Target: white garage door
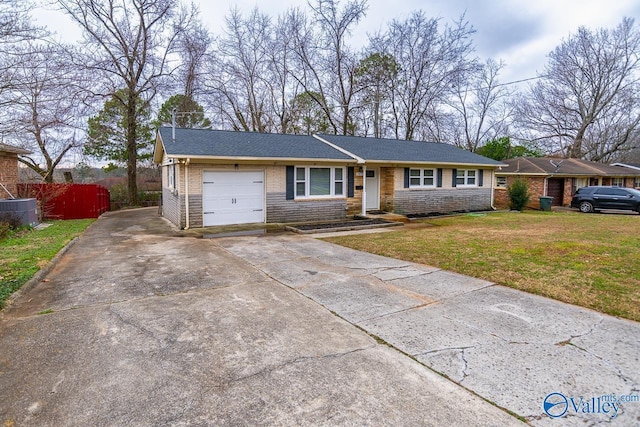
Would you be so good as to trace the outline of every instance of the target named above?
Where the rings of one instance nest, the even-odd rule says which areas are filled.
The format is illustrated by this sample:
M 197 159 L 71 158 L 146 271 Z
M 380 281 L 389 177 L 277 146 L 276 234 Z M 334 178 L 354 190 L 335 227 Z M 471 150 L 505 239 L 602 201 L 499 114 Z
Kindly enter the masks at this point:
M 260 171 L 253 172 L 245 171 L 205 172 L 203 174 L 203 226 L 208 226 L 264 222 L 264 172 Z

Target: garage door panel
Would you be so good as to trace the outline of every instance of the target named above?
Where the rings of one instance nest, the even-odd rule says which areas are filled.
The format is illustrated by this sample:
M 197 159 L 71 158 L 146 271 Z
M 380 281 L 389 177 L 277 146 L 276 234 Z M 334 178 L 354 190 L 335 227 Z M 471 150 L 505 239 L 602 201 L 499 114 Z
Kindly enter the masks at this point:
M 264 172 L 227 171 L 223 172 L 203 172 L 203 226 L 249 223 L 264 222 L 265 218 L 264 211 Z

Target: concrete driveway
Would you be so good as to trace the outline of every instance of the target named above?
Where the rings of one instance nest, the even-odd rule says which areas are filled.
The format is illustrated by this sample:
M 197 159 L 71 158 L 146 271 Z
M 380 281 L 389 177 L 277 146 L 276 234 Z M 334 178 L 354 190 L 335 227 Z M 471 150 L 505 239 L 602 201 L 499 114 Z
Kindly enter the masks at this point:
M 416 276 L 414 268 L 397 261 L 363 255 L 314 240 L 295 236 L 212 240 L 179 237 L 151 208 L 106 214 L 90 227 L 44 280 L 24 292 L 0 316 L 0 422 L 4 426 L 322 425 L 520 425 L 518 419 L 389 346 L 382 344 L 351 322 L 370 325 L 371 330 L 391 342 L 380 319 L 411 312 L 408 301 L 417 298 L 428 304 L 431 299 L 410 291 L 387 293 L 394 278 Z M 346 296 L 339 302 L 331 297 L 341 292 Z M 323 305 L 341 312 L 337 317 Z M 304 294 L 315 295 L 319 303 Z
M 438 269 L 356 251 L 313 239 L 292 235 L 267 238 L 222 239 L 216 242 L 235 255 L 244 259 L 271 278 L 292 288 L 356 326 L 379 338 L 483 398 L 524 418 L 533 425 L 603 425 L 640 426 L 640 324 Z

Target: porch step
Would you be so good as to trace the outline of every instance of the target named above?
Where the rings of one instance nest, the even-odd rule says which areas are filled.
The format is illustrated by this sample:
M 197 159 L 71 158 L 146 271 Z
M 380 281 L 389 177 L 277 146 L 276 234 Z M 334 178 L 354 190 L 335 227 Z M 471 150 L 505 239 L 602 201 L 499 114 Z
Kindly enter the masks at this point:
M 366 218 L 375 219 L 382 219 L 387 221 L 407 223 L 411 222 L 406 216 L 399 214 L 388 212 L 377 211 L 371 212 L 367 212 Z

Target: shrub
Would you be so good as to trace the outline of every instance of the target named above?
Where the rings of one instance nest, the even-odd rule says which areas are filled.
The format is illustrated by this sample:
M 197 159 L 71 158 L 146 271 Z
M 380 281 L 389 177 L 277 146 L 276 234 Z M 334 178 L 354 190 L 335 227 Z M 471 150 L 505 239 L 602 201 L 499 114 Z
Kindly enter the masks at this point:
M 8 237 L 11 231 L 11 227 L 9 223 L 1 221 L 0 222 L 0 240 L 3 240 Z
M 508 187 L 507 192 L 509 197 L 510 203 L 510 209 L 515 210 L 522 211 L 529 201 L 530 200 L 530 196 L 526 182 L 518 178 L 512 185 Z
M 14 230 L 17 229 L 22 226 L 22 221 L 21 217 L 16 214 L 12 212 L 0 212 L 0 222 L 7 224 L 9 228 Z

